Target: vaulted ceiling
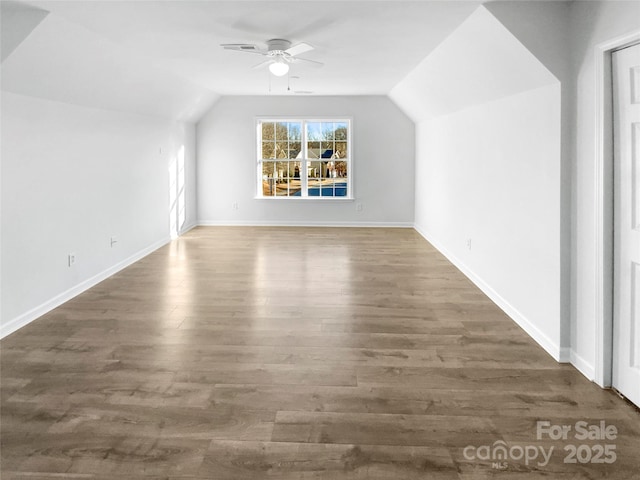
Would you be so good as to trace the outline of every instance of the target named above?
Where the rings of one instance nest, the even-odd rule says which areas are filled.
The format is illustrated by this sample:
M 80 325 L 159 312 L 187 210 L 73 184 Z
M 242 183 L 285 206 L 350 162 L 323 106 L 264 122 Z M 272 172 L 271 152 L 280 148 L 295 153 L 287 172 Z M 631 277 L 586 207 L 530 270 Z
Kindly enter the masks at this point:
M 197 120 L 220 95 L 294 95 L 299 94 L 330 95 L 350 95 L 387 94 L 469 16 L 481 2 L 477 1 L 223 1 L 71 1 L 3 1 L 3 43 L 2 84 L 2 90 L 48 99 L 95 107 L 122 110 L 183 120 Z M 315 48 L 303 57 L 325 63 L 321 69 L 297 63 L 292 66 L 289 78 L 270 77 L 267 69 L 252 69 L 264 58 L 255 54 L 225 50 L 219 46 L 223 43 L 252 43 L 262 46 L 270 38 L 284 38 L 294 43 L 307 42 Z

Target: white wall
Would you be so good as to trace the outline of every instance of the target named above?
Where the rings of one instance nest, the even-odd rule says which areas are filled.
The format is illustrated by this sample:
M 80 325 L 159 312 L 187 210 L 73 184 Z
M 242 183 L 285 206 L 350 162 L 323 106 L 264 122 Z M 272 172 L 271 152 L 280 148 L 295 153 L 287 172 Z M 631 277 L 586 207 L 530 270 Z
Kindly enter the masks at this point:
M 596 86 L 595 53 L 596 44 L 613 40 L 628 33 L 640 31 L 640 2 L 613 1 L 609 2 L 579 2 L 571 3 L 571 24 L 573 61 L 575 86 L 576 117 L 573 140 L 575 154 L 572 167 L 573 193 L 572 212 L 573 233 L 572 240 L 573 259 L 572 266 L 572 303 L 571 344 L 576 357 L 583 366 L 581 370 L 593 379 L 595 367 L 596 337 L 596 306 L 594 301 L 597 281 L 595 264 L 596 254 L 595 218 L 596 122 L 595 90 Z
M 446 255 L 556 359 L 563 359 L 563 317 L 561 237 L 561 173 L 562 169 L 561 114 L 561 83 L 487 8 L 479 7 L 464 23 L 391 92 L 391 96 L 417 121 L 416 192 L 416 228 Z
M 4 336 L 134 260 L 163 244 L 169 237 L 169 163 L 184 141 L 194 142 L 195 127 L 157 118 L 75 106 L 2 92 L 2 216 L 2 309 L 1 328 Z M 194 169 L 194 146 L 186 143 L 187 172 Z M 192 195 L 187 206 L 191 223 L 196 221 Z M 67 266 L 67 254 L 76 253 L 76 265 Z M 112 248 L 109 241 L 112 235 L 118 236 L 118 243 Z
M 561 82 L 561 109 L 562 115 L 561 138 L 562 149 L 561 162 L 561 200 L 560 224 L 561 248 L 561 344 L 563 348 L 563 361 L 569 360 L 579 366 L 574 353 L 570 348 L 571 288 L 571 238 L 572 234 L 571 189 L 572 182 L 571 169 L 573 147 L 571 137 L 575 120 L 575 106 L 574 102 L 575 82 L 571 73 L 571 38 L 570 19 L 572 2 L 545 2 L 524 0 L 519 2 L 509 1 L 492 1 L 485 6 L 538 60 L 547 69 Z
M 560 88 L 558 84 L 543 87 L 470 108 L 420 124 L 417 132 L 418 146 L 416 180 L 416 228 L 458 266 L 555 358 L 560 357 Z
M 594 300 L 600 279 L 596 278 L 595 190 L 596 148 L 596 88 L 595 51 L 597 45 L 640 30 L 640 1 L 619 1 L 597 2 L 576 1 L 565 4 L 553 2 L 498 2 L 487 4 L 487 9 L 561 81 L 562 105 L 560 196 L 560 212 L 557 218 L 560 222 L 561 304 L 559 317 L 561 358 L 568 359 L 590 379 L 594 378 L 596 354 L 596 305 Z M 418 145 L 416 175 L 419 185 L 423 185 L 429 163 L 425 163 L 429 135 L 426 126 L 421 126 L 417 137 Z M 416 193 L 416 221 L 420 225 L 427 214 L 424 207 L 430 194 L 427 189 L 417 188 Z M 556 328 L 550 322 L 542 322 L 543 330 L 549 327 L 552 336 Z M 530 105 L 535 110 L 540 106 Z
M 270 224 L 341 225 L 345 224 L 374 225 L 412 225 L 414 217 L 414 151 L 415 147 L 414 124 L 386 97 L 369 96 L 351 97 L 288 97 L 280 96 L 242 97 L 222 97 L 197 126 L 198 216 L 201 224 Z M 255 120 L 256 116 L 329 116 L 353 118 L 353 164 L 355 201 L 324 201 L 308 199 L 283 200 L 277 199 L 256 199 Z M 356 211 L 356 204 L 362 204 L 362 211 Z M 232 207 L 235 202 L 239 205 L 236 211 Z

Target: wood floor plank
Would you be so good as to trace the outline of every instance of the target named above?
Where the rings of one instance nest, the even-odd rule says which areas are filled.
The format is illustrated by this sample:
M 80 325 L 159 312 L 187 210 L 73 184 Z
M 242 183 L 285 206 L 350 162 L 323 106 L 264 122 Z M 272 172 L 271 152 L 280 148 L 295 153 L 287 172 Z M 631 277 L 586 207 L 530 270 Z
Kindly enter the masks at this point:
M 550 369 L 524 368 L 505 368 L 502 364 L 501 368 L 481 367 L 476 368 L 466 367 L 448 368 L 431 366 L 425 367 L 395 367 L 361 366 L 356 368 L 359 385 L 379 386 L 390 385 L 411 385 L 420 388 L 455 390 L 512 391 L 527 392 L 530 388 L 531 384 L 535 382 L 537 391 L 551 391 L 554 387 L 546 380 L 550 377 L 562 380 L 567 376 L 561 371 Z
M 279 386 L 250 384 L 246 385 L 216 385 L 212 390 L 210 400 L 217 405 L 226 405 L 243 408 L 250 408 L 258 405 L 271 410 L 348 413 L 366 413 L 420 415 L 446 415 L 454 412 L 458 415 L 495 418 L 495 416 L 541 418 L 553 411 L 554 417 L 571 417 L 577 410 L 586 418 L 598 418 L 602 416 L 621 422 L 627 421 L 627 413 L 619 408 L 619 404 L 610 396 L 594 399 L 592 395 L 573 399 L 571 394 L 551 394 L 547 391 L 502 391 L 437 389 L 412 385 L 385 386 L 381 387 L 361 386 L 351 388 L 328 386 L 289 385 L 285 390 Z
M 236 408 L 220 408 L 154 407 L 124 404 L 94 406 L 74 406 L 67 411 L 64 416 L 48 429 L 46 433 L 57 434 L 74 433 L 80 435 L 94 435 L 125 436 L 129 438 L 171 438 L 205 440 L 215 439 L 270 440 L 276 413 L 263 410 L 254 411 Z
M 424 239 L 411 229 L 360 228 L 198 227 L 0 341 L 0 475 L 2 479 L 183 480 L 396 480 L 431 479 L 462 480 L 493 479 L 640 479 L 640 412 L 610 391 L 600 389 L 571 366 L 558 364 Z M 567 440 L 537 439 L 536 426 L 540 420 L 557 424 L 581 422 L 614 424 L 619 432 L 614 442 L 617 458 L 613 464 L 565 463 Z M 543 466 L 517 458 L 498 465 L 489 458 L 469 457 L 467 448 L 492 447 L 497 443 L 509 447 L 555 447 L 549 463 Z
M 272 439 L 275 441 L 290 442 L 365 444 L 382 445 L 415 446 L 450 447 L 458 442 L 462 436 L 470 443 L 481 444 L 501 438 L 490 418 L 447 415 L 427 415 L 366 414 L 319 412 L 279 411 L 276 417 Z
M 119 346 L 114 350 L 110 358 L 119 360 L 129 365 L 143 366 L 149 364 L 176 368 L 182 370 L 194 370 L 201 364 L 212 364 L 228 362 L 241 363 L 316 365 L 338 364 L 346 366 L 367 365 L 392 366 L 440 366 L 443 361 L 434 348 L 429 346 L 419 350 L 352 348 L 277 346 L 257 346 L 211 345 L 193 346 L 186 351 L 183 345 L 136 346 Z
M 333 365 L 311 365 L 277 364 L 253 364 L 222 363 L 210 366 L 205 370 L 185 370 L 176 372 L 176 381 L 192 382 L 210 384 L 236 384 L 279 385 L 283 387 L 290 385 L 322 385 L 345 386 L 355 386 L 357 383 L 356 368 L 344 367 L 338 369 Z M 204 368 L 201 364 L 197 368 Z
M 124 345 L 185 345 L 200 346 L 204 345 L 312 347 L 361 348 L 378 349 L 414 349 L 418 350 L 445 345 L 463 345 L 468 343 L 463 335 L 368 333 L 358 333 L 348 334 L 308 331 L 311 329 L 303 330 L 268 329 L 262 330 L 256 329 L 238 328 L 234 325 L 203 329 L 181 327 L 177 330 L 151 331 L 141 326 L 133 325 L 123 325 L 115 329 L 95 327 L 82 328 L 61 343 L 83 343 L 91 346 Z M 521 342 L 521 336 L 513 337 L 513 342 Z M 504 339 L 495 339 L 496 344 L 509 341 Z
M 22 460 L 14 471 L 57 474 L 63 478 L 72 478 L 73 474 L 97 475 L 113 478 L 144 478 L 148 475 L 168 475 L 195 474 L 200 467 L 210 442 L 205 440 L 163 439 L 101 435 L 55 434 L 43 434 L 30 440 L 23 448 L 9 448 L 9 452 L 2 454 Z
M 268 478 L 288 480 L 301 479 L 315 479 L 376 480 L 399 479 L 414 480 L 427 478 L 439 480 L 451 480 L 458 479 L 457 469 L 447 449 L 416 447 L 397 447 L 393 446 L 303 443 L 214 441 L 211 444 L 200 469 L 200 474 L 205 478 L 224 480 L 236 479 L 261 480 Z

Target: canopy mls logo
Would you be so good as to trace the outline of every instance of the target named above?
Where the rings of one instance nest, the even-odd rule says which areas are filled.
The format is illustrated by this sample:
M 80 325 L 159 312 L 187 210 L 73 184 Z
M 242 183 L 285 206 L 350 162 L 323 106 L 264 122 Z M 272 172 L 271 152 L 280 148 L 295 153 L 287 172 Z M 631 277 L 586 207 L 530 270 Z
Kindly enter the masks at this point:
M 537 421 L 536 426 L 536 441 L 568 441 L 573 440 L 590 442 L 580 444 L 568 443 L 563 446 L 564 454 L 563 463 L 568 464 L 586 463 L 597 464 L 613 464 L 617 459 L 615 443 L 602 443 L 611 442 L 617 439 L 618 431 L 616 425 L 607 425 L 605 421 L 592 424 L 586 421 L 579 421 L 572 425 L 553 424 L 548 421 Z M 532 465 L 539 467 L 546 467 L 550 462 L 556 447 L 552 445 L 545 446 L 537 444 L 521 445 L 508 445 L 504 440 L 497 440 L 491 445 L 467 446 L 462 450 L 465 460 L 475 460 L 491 462 L 492 469 L 506 470 L 509 466 L 509 462 L 522 463 L 527 466 Z
M 536 464 L 539 468 L 548 465 L 554 450 L 553 446 L 549 447 L 547 451 L 543 446 L 529 445 L 514 445 L 509 447 L 503 440 L 498 440 L 491 445 L 483 445 L 478 447 L 470 446 L 465 447 L 463 451 L 465 459 L 470 460 L 476 460 L 491 461 L 493 468 L 500 469 L 504 469 L 508 467 L 508 461 L 520 461 L 524 459 L 524 465 L 528 465 L 539 458 Z

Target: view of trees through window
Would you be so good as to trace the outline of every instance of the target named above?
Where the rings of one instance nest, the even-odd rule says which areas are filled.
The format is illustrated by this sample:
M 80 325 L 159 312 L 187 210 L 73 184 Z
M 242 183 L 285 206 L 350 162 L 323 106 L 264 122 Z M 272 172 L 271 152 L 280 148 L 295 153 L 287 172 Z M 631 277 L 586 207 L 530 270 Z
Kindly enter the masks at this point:
M 259 166 L 258 173 L 261 186 L 260 193 L 263 197 L 350 197 L 349 177 L 350 149 L 350 120 L 258 120 L 259 147 L 258 160 Z

